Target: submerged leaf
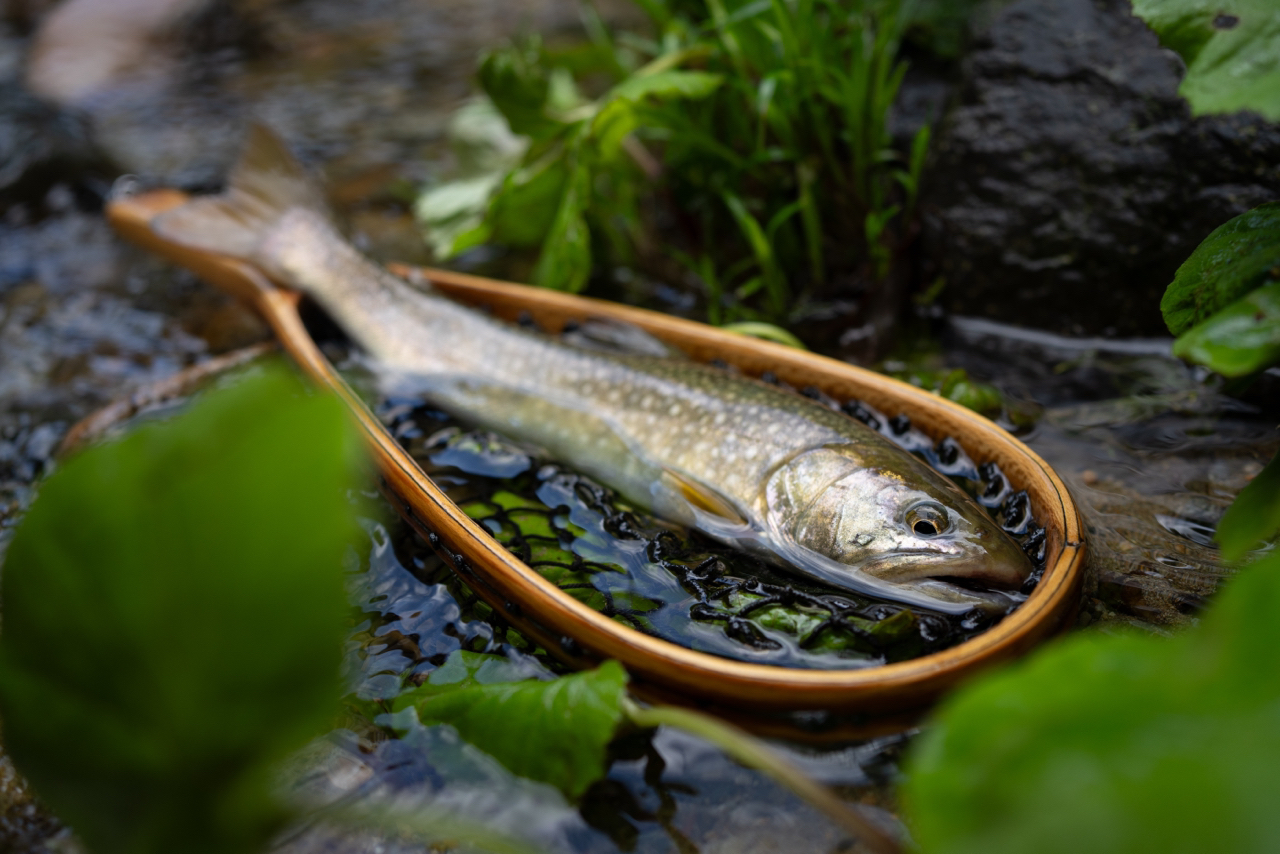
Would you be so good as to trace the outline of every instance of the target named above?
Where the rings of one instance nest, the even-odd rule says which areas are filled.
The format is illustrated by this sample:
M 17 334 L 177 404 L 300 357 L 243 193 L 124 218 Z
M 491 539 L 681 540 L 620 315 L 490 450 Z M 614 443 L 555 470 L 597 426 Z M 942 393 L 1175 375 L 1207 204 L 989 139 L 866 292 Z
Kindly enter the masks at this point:
M 297 380 L 281 367 L 210 395 L 170 422 L 142 427 L 120 441 L 87 450 L 50 476 L 13 539 L 3 570 L 4 631 L 0 638 L 0 698 L 6 747 L 44 801 L 72 826 L 95 854 L 167 852 L 242 852 L 260 849 L 285 816 L 272 795 L 272 764 L 328 726 L 341 694 L 338 675 L 345 610 L 342 559 L 356 528 L 346 492 L 360 483 L 359 440 L 337 398 L 305 394 Z
M 549 681 L 487 682 L 486 678 L 500 678 L 485 668 L 501 668 L 496 656 L 462 658 L 456 652 L 445 666 L 433 673 L 426 684 L 397 698 L 395 711 L 414 708 L 420 722 L 451 724 L 463 738 L 501 761 L 508 769 L 523 776 L 555 785 L 574 799 L 605 772 L 605 750 L 623 716 L 621 708 L 628 679 L 626 672 L 616 661 L 607 661 L 595 670 L 574 674 Z
M 1180 335 L 1267 282 L 1280 281 L 1280 201 L 1261 206 L 1234 218 L 1213 231 L 1180 267 L 1161 301 L 1161 309 L 1166 323 L 1174 335 Z
M 1280 815 L 1274 809 L 1274 792 L 1280 789 L 1280 639 L 1280 555 L 1274 555 L 1245 570 L 1224 589 L 1199 626 L 1177 639 L 1082 634 L 1051 647 L 1032 659 L 968 687 L 946 703 L 911 754 L 903 796 L 915 837 L 926 854 L 1043 852 L 1137 852 L 1270 851 L 1280 846 Z
M 1187 73 L 1179 91 L 1190 103 L 1194 115 L 1252 110 L 1273 121 L 1280 120 L 1280 8 L 1271 0 L 1134 0 L 1133 11 L 1157 33 L 1163 45 L 1179 53 L 1187 64 Z
M 1256 290 L 1193 328 L 1177 339 L 1172 352 L 1176 356 L 1205 365 L 1224 376 L 1233 377 L 1247 376 L 1280 362 L 1280 281 Z

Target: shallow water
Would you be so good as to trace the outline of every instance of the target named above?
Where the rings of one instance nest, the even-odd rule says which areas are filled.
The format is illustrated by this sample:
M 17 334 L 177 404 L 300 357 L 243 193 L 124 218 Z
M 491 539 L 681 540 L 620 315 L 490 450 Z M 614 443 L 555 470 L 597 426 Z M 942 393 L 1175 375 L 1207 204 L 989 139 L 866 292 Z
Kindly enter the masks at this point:
M 37 159 L 20 182 L 0 185 L 0 548 L 69 425 L 109 400 L 192 363 L 266 336 L 259 321 L 190 277 L 119 243 L 99 217 L 103 194 L 120 171 L 137 171 L 144 183 L 215 183 L 239 137 L 238 122 L 250 112 L 270 118 L 332 179 L 334 200 L 364 245 L 379 256 L 421 261 L 424 255 L 407 214 L 405 188 L 448 167 L 443 131 L 448 113 L 464 95 L 474 50 L 524 21 L 551 32 L 573 25 L 577 12 L 570 2 L 522 2 L 520 14 L 495 15 L 491 4 L 391 0 L 355 7 L 333 0 L 224 5 L 263 9 L 279 49 L 250 49 L 234 33 L 155 60 L 173 73 L 119 78 L 75 111 L 36 111 L 19 79 L 29 36 L 21 25 L 0 19 L 0 130 L 29 134 L 23 150 Z M 501 630 L 408 531 L 369 522 L 369 551 L 352 570 L 352 597 L 361 617 L 351 639 L 352 714 L 344 726 L 298 761 L 299 789 L 314 800 L 389 801 L 414 810 L 431 803 L 529 834 L 554 851 L 841 851 L 842 835 L 788 794 L 697 740 L 665 730 L 620 741 L 610 773 L 577 808 L 510 774 L 437 730 L 394 742 L 361 711 L 436 665 L 454 648 L 503 650 L 535 676 L 553 667 Z M 1249 392 L 1227 394 L 1220 384 L 1168 357 L 1168 341 L 1076 341 L 953 318 L 928 354 L 888 368 L 961 366 L 1037 416 L 1022 437 L 1058 470 L 1079 502 L 1088 530 L 1088 585 L 1080 623 L 1167 633 L 1189 622 L 1229 572 L 1208 537 L 1227 504 L 1278 448 L 1275 377 Z M 892 736 L 818 750 L 793 748 L 793 757 L 853 799 L 892 811 L 898 758 L 909 736 Z M 4 764 L 0 776 L 0 848 L 40 852 L 59 832 L 56 821 L 40 811 Z M 316 823 L 281 841 L 287 852 L 421 851 L 423 847 L 402 836 L 344 832 Z

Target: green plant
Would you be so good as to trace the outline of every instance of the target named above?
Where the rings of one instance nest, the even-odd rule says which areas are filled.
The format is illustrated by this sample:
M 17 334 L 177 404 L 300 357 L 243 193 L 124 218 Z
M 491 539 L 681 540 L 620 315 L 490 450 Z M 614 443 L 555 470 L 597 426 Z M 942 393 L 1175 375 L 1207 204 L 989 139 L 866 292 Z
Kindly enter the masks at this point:
M 625 264 L 669 280 L 691 278 L 700 283 L 710 321 L 787 320 L 800 294 L 815 292 L 835 274 L 854 274 L 869 283 L 887 277 L 913 214 L 930 134 L 925 127 L 907 153 L 892 149 L 886 118 L 907 67 L 896 56 L 912 4 L 898 0 L 730 0 L 647 0 L 641 4 L 653 22 L 653 38 L 611 34 L 593 26 L 595 60 L 583 67 L 580 54 L 556 54 L 532 39 L 492 52 L 481 63 L 479 82 L 489 102 L 527 143 L 519 156 L 464 176 L 464 187 L 490 187 L 492 193 L 473 192 L 466 213 L 459 212 L 457 183 L 424 193 L 417 210 L 439 252 L 448 257 L 480 243 L 539 249 L 534 283 L 574 291 L 584 287 L 592 271 Z M 587 98 L 569 70 L 573 66 L 611 80 L 598 97 Z

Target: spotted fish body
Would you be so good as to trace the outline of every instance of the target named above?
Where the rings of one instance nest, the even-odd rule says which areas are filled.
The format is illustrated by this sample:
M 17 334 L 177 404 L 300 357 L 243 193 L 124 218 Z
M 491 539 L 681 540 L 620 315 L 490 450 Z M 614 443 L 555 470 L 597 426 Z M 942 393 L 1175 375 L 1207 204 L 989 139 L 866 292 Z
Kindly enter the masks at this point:
M 277 280 L 311 295 L 375 361 L 388 387 L 418 390 L 462 419 L 542 448 L 657 514 L 759 552 L 836 586 L 954 613 L 1013 600 L 969 590 L 938 579 L 964 578 L 1016 589 L 1032 570 L 1020 548 L 952 482 L 862 424 L 810 399 L 687 360 L 584 349 L 498 321 L 405 282 L 364 257 L 340 236 L 323 211 L 318 193 L 275 137 L 257 128 L 223 195 L 197 200 L 157 218 L 152 227 L 169 240 L 247 259 Z

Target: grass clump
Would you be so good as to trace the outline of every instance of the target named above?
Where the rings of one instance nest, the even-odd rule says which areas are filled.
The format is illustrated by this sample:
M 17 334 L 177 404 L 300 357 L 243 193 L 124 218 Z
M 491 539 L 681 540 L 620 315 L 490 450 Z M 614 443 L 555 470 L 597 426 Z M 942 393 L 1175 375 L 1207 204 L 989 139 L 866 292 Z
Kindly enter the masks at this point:
M 478 77 L 485 98 L 457 115 L 455 136 L 468 140 L 459 180 L 429 190 L 416 207 L 438 256 L 449 258 L 482 244 L 536 252 L 531 278 L 538 285 L 578 292 L 594 277 L 621 267 L 661 281 L 691 284 L 698 292 L 711 322 L 788 322 L 806 297 L 820 296 L 833 280 L 873 285 L 888 278 L 912 217 L 931 132 L 922 127 L 907 152 L 893 148 L 887 119 L 906 70 L 898 50 L 912 12 L 908 0 L 637 0 L 652 23 L 647 35 L 609 32 L 588 8 L 589 45 L 557 52 L 531 38 L 496 49 L 482 59 Z

